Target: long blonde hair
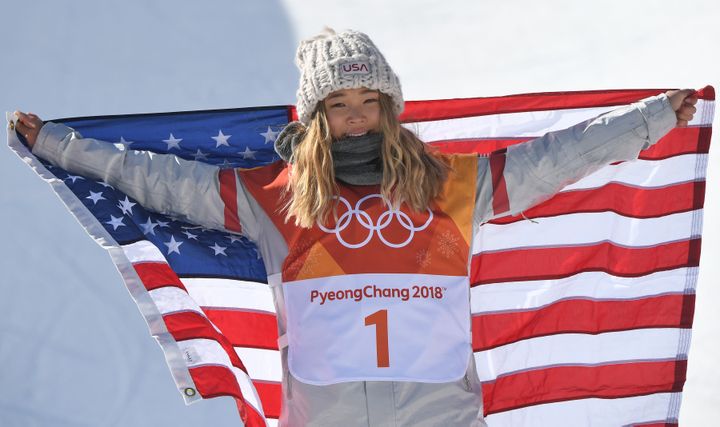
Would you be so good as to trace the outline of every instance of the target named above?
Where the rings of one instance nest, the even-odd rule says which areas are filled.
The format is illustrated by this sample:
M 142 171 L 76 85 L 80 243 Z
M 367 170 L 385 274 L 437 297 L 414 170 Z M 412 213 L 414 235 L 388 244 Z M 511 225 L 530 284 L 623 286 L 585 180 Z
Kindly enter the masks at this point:
M 413 210 L 418 211 L 426 209 L 431 201 L 439 196 L 450 169 L 447 159 L 439 153 L 433 152 L 411 131 L 401 126 L 394 112 L 392 98 L 380 92 L 380 127 L 384 137 L 381 152 L 383 170 L 381 186 L 381 194 L 395 206 L 405 203 Z M 317 221 L 324 222 L 336 203 L 334 197 L 339 193 L 335 178 L 331 148 L 333 141 L 325 111 L 324 102 L 320 102 L 305 132 L 305 136 L 293 153 L 294 162 L 291 169 L 286 191 L 291 197 L 285 206 L 287 222 L 293 216 L 295 225 L 306 228 L 312 227 Z

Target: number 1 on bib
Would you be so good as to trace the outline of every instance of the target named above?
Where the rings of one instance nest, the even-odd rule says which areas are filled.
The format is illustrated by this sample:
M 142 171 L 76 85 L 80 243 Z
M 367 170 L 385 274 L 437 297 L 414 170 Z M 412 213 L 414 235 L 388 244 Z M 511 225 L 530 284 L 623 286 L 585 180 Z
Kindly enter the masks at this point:
M 389 354 L 388 329 L 387 310 L 383 309 L 365 317 L 365 326 L 375 325 L 376 329 L 376 343 L 377 363 L 377 367 L 389 367 Z

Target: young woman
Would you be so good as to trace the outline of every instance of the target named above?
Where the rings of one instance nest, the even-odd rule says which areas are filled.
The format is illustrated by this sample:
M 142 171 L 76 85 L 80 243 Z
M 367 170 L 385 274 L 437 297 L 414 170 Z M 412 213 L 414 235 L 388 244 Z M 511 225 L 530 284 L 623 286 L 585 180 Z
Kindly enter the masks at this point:
M 493 199 L 496 180 L 489 167 L 493 157 L 435 154 L 397 121 L 404 104 L 399 80 L 371 40 L 362 32 L 328 32 L 301 43 L 296 56 L 301 75 L 297 104 L 299 122 L 290 123 L 279 136 L 275 146 L 283 161 L 252 170 L 239 170 L 229 176 L 213 166 L 169 156 L 127 151 L 83 137 L 64 125 L 42 122 L 36 115 L 20 113 L 17 127 L 34 153 L 67 170 L 106 181 L 152 210 L 208 227 L 242 234 L 256 242 L 263 256 L 276 305 L 283 367 L 283 406 L 280 425 L 355 425 L 386 426 L 483 425 L 481 390 L 470 342 L 469 259 L 476 228 L 492 218 L 519 213 L 558 192 L 562 187 L 613 161 L 631 160 L 675 126 L 685 126 L 695 113 L 693 90 L 670 91 L 493 155 L 503 157 L 506 197 Z M 220 188 L 230 179 L 237 189 L 236 201 L 222 200 Z M 412 288 L 423 288 L 433 298 L 411 298 Z

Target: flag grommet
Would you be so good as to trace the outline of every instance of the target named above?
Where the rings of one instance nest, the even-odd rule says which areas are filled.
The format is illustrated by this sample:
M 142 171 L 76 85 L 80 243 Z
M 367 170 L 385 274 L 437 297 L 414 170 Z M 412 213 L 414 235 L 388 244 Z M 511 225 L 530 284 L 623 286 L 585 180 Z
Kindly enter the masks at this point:
M 189 387 L 184 389 L 184 394 L 189 397 L 191 397 L 195 396 L 196 392 L 197 391 L 193 388 L 192 388 Z

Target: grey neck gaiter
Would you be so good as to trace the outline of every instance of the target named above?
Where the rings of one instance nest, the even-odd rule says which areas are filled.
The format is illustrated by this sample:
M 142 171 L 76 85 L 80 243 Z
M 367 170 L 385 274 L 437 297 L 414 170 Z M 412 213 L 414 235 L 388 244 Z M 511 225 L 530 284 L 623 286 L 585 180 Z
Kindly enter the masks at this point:
M 331 148 L 334 170 L 336 179 L 351 185 L 379 185 L 382 180 L 382 163 L 380 155 L 383 138 L 381 133 L 369 133 L 360 137 L 351 137 L 334 141 Z M 275 142 L 275 150 L 282 159 L 292 164 L 294 150 L 304 137 L 304 127 L 298 122 L 291 122 L 279 135 Z

